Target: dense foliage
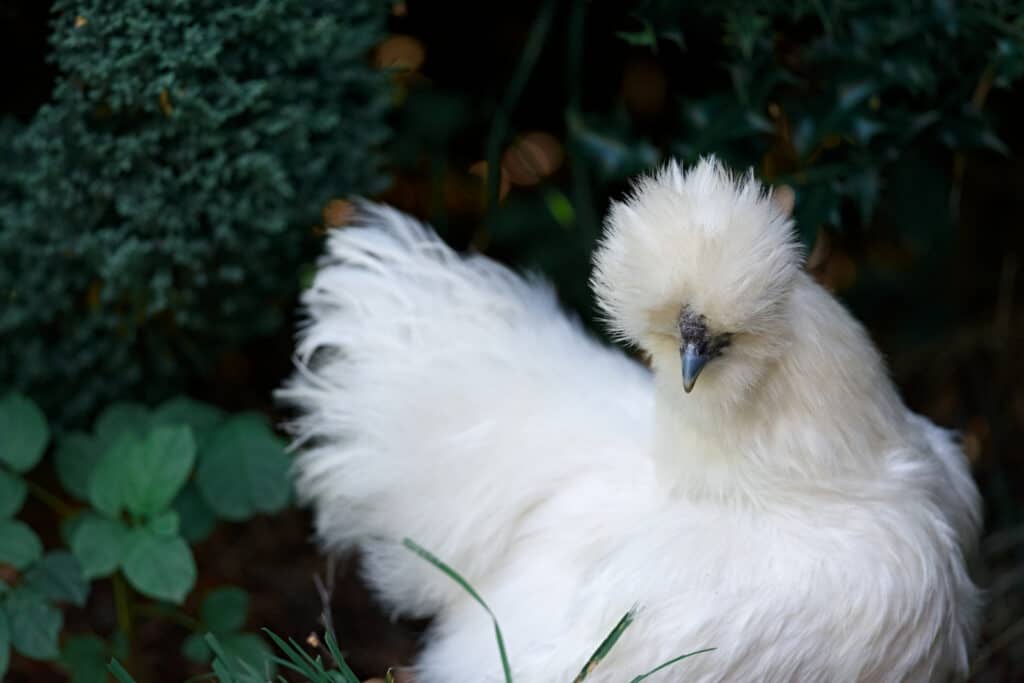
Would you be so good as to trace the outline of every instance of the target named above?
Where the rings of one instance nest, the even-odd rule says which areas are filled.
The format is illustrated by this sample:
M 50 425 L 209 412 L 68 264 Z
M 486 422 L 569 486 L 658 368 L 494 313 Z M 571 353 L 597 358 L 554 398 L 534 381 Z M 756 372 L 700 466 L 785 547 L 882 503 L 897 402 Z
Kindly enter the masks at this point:
M 389 103 L 384 76 L 365 63 L 365 52 L 383 36 L 385 8 L 373 0 L 337 2 L 211 2 L 200 0 L 158 5 L 142 0 L 61 1 L 53 5 L 51 45 L 59 73 L 51 98 L 26 126 L 6 125 L 0 146 L 0 336 L 18 343 L 0 346 L 0 375 L 35 396 L 61 423 L 80 422 L 106 401 L 135 394 L 158 399 L 195 376 L 208 376 L 226 348 L 253 337 L 278 331 L 287 317 L 320 203 L 333 195 L 371 191 L 382 186 L 381 162 L 376 150 L 387 134 L 383 118 Z
M 263 416 L 252 414 L 226 415 L 212 406 L 183 398 L 171 399 L 150 410 L 138 404 L 115 403 L 101 413 L 90 432 L 70 432 L 51 445 L 51 430 L 39 407 L 19 393 L 0 396 L 0 432 L 5 436 L 0 455 L 0 564 L 9 568 L 0 581 L 0 679 L 7 670 L 11 649 L 27 658 L 59 661 L 75 682 L 103 681 L 110 656 L 130 657 L 133 622 L 139 618 L 175 620 L 187 624 L 192 633 L 178 645 L 185 657 L 205 663 L 213 656 L 204 637 L 212 632 L 223 651 L 261 667 L 270 652 L 260 636 L 244 632 L 249 598 L 242 588 L 226 586 L 206 590 L 195 615 L 185 614 L 180 607 L 196 586 L 198 570 L 191 547 L 207 539 L 220 519 L 240 523 L 258 514 L 278 512 L 290 502 L 289 459 Z M 65 633 L 62 606 L 84 608 L 96 583 L 110 582 L 118 627 L 109 641 L 94 633 Z M 45 549 L 38 532 L 17 517 L 31 491 L 59 520 L 59 546 Z M 63 495 L 48 490 L 39 482 L 45 453 L 64 490 Z M 53 525 L 33 520 L 40 531 Z

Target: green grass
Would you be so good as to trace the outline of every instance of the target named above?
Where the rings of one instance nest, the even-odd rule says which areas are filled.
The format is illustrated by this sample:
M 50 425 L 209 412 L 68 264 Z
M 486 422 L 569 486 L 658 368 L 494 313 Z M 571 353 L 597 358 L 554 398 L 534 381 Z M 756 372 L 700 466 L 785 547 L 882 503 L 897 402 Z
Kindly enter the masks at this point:
M 286 641 L 269 630 L 263 630 L 283 655 L 270 658 L 282 669 L 293 671 L 312 683 L 361 683 L 345 660 L 332 630 L 327 630 L 325 637 L 326 649 L 334 663 L 327 666 L 320 655 L 313 656 L 291 639 Z M 455 570 L 430 552 L 409 539 L 403 539 L 404 546 L 434 566 L 456 583 L 484 609 L 492 620 L 501 664 L 506 683 L 513 683 L 512 668 L 509 662 L 504 639 L 496 616 L 470 583 Z M 221 683 L 265 683 L 268 679 L 267 673 L 259 671 L 249 663 L 228 657 L 213 634 L 206 634 L 206 640 L 214 654 L 213 672 L 191 680 L 215 680 Z M 635 609 L 625 613 L 586 662 L 572 683 L 582 683 L 600 664 L 616 645 L 621 637 L 634 621 Z M 632 679 L 629 683 L 638 683 L 658 672 L 687 658 L 716 649 L 706 648 L 673 658 Z M 118 683 L 137 683 L 116 659 L 112 659 L 108 667 Z M 388 670 L 385 676 L 386 683 L 393 683 L 392 671 Z M 287 679 L 279 675 L 275 679 L 281 683 L 287 683 Z

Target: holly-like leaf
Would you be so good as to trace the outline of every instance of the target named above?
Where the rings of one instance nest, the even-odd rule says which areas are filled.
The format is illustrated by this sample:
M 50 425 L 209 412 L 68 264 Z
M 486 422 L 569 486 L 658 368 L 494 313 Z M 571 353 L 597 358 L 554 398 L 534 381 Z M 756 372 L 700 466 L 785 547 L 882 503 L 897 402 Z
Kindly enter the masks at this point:
M 200 613 L 203 624 L 212 632 L 219 634 L 240 630 L 244 626 L 249 606 L 249 596 L 243 589 L 229 586 L 212 590 L 203 601 Z
M 27 657 L 40 660 L 55 659 L 59 653 L 57 645 L 58 637 L 63 621 L 62 612 L 48 603 L 45 597 L 23 586 L 18 586 L 9 593 L 4 602 L 10 629 L 10 637 L 14 650 Z
M 192 554 L 186 543 L 179 537 L 167 537 L 159 536 L 145 529 L 141 528 L 132 530 L 122 565 L 126 577 L 132 586 L 147 596 L 180 604 L 194 585 L 196 577 L 196 568 Z
M 89 496 L 89 481 L 96 466 L 104 452 L 101 440 L 91 435 L 81 432 L 73 432 L 59 441 L 55 454 L 55 466 L 58 477 L 66 491 L 81 500 L 87 500 Z
M 79 635 L 68 638 L 61 649 L 60 660 L 70 674 L 71 683 L 107 683 L 107 663 L 110 658 L 110 654 L 106 643 L 96 635 Z
M 284 445 L 270 430 L 263 417 L 255 414 L 242 414 L 229 419 L 214 432 L 201 457 L 197 472 L 197 482 L 206 502 L 221 518 L 237 521 L 246 519 L 260 512 L 275 512 L 287 505 L 291 496 L 290 461 L 284 451 Z
M 70 544 L 73 554 L 80 564 L 85 577 L 91 579 L 109 575 L 117 568 L 125 554 L 129 538 L 129 531 L 121 521 L 86 512 L 71 532 Z
M 27 494 L 27 487 L 23 479 L 17 475 L 0 467 L 0 519 L 12 517 L 21 509 Z
M 191 429 L 186 426 L 158 427 L 149 433 L 135 452 L 122 463 L 123 475 L 120 480 L 123 486 L 122 500 L 128 510 L 138 516 L 148 517 L 167 508 L 187 480 L 195 460 L 196 451 Z
M 6 563 L 19 570 L 23 569 L 33 563 L 41 557 L 43 548 L 38 536 L 25 524 L 15 519 L 0 520 L 0 563 Z
M 67 551 L 59 550 L 49 552 L 26 572 L 22 585 L 56 602 L 68 602 L 77 606 L 83 606 L 88 596 L 89 584 L 77 559 Z
M 0 399 L 0 463 L 4 463 L 16 472 L 25 472 L 31 469 L 41 458 L 49 438 L 49 430 L 45 417 L 35 403 L 19 393 L 10 393 Z

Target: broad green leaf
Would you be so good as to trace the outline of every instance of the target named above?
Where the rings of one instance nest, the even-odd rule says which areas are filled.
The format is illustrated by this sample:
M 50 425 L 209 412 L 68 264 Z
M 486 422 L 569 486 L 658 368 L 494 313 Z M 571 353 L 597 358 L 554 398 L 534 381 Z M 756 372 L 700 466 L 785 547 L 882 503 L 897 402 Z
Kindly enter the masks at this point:
M 70 543 L 71 550 L 81 566 L 85 576 L 90 579 L 106 576 L 112 573 L 118 566 L 124 556 L 129 537 L 129 531 L 121 521 L 89 513 L 84 513 L 72 532 Z
M 177 513 L 173 510 L 167 510 L 147 521 L 146 528 L 157 536 L 172 537 L 177 536 L 179 531 L 179 518 Z
M 135 515 L 147 517 L 163 510 L 168 506 L 187 480 L 195 460 L 196 451 L 191 429 L 186 426 L 171 427 L 157 427 L 148 434 L 134 454 L 122 463 L 123 471 L 122 484 L 124 488 L 122 498 L 125 507 Z
M 27 494 L 27 486 L 21 477 L 0 467 L 0 519 L 12 517 L 21 509 Z
M 23 585 L 56 602 L 68 602 L 77 606 L 84 606 L 89 592 L 89 584 L 77 559 L 70 553 L 62 549 L 48 553 L 28 570 L 23 579 Z
M 213 530 L 217 522 L 216 515 L 203 498 L 195 481 L 189 481 L 175 499 L 173 506 L 179 517 L 180 534 L 190 543 L 194 544 L 206 539 Z
M 284 451 L 283 444 L 270 430 L 262 416 L 251 414 L 242 414 L 229 419 L 214 432 L 201 457 L 197 473 L 198 484 L 207 503 L 220 517 L 235 521 L 244 520 L 260 512 L 276 512 L 288 504 L 291 494 L 290 461 Z
M 240 630 L 244 626 L 249 606 L 249 596 L 243 589 L 235 587 L 222 587 L 211 591 L 206 597 L 202 604 L 200 614 L 203 624 L 211 631 L 218 634 Z
M 144 406 L 136 403 L 118 402 L 110 405 L 98 417 L 94 426 L 95 435 L 107 446 L 113 445 L 123 434 L 130 434 L 140 437 L 144 436 L 150 429 L 152 418 L 150 411 Z
M 158 536 L 144 529 L 135 529 L 131 533 L 122 565 L 126 577 L 132 586 L 147 596 L 180 604 L 194 585 L 196 577 L 196 567 L 190 550 L 186 543 L 179 537 L 170 538 Z
M 70 674 L 71 683 L 107 683 L 107 662 L 110 656 L 106 643 L 96 635 L 79 635 L 68 638 L 61 649 L 60 660 Z
M 0 604 L 0 681 L 3 680 L 9 665 L 10 658 L 11 636 L 7 616 L 2 604 Z
M 242 662 L 248 665 L 252 670 L 262 673 L 267 670 L 269 664 L 272 674 L 273 668 L 273 663 L 271 659 L 273 652 L 262 638 L 253 633 L 228 633 L 217 636 L 223 652 L 223 656 L 231 667 L 237 670 L 246 670 L 237 663 Z
M 97 463 L 89 480 L 88 497 L 93 506 L 110 517 L 118 517 L 125 504 L 125 494 L 129 472 L 128 464 L 135 458 L 142 447 L 142 439 L 132 433 L 125 433 L 112 445 L 108 447 Z
M 94 436 L 81 432 L 73 432 L 59 441 L 55 454 L 55 466 L 58 477 L 65 490 L 80 500 L 87 500 L 89 496 L 89 484 L 92 473 L 104 452 L 102 442 Z
M 45 597 L 20 585 L 10 592 L 4 603 L 8 618 L 11 635 L 11 640 L 14 650 L 29 658 L 41 660 L 55 659 L 59 654 L 57 643 L 63 620 L 62 612 L 48 603 Z
M 41 458 L 49 438 L 49 430 L 45 417 L 35 403 L 19 393 L 10 393 L 0 399 L 0 463 L 4 463 L 17 472 L 25 472 L 31 469 Z
M 206 435 L 224 420 L 224 413 L 220 409 L 208 404 L 185 397 L 175 397 L 161 404 L 154 412 L 152 420 L 153 425 L 186 425 L 192 428 L 196 442 L 202 444 Z
M 182 642 L 182 654 L 189 660 L 197 663 L 204 664 L 208 663 L 212 657 L 212 652 L 207 644 L 203 635 L 198 633 L 192 633 Z
M 0 563 L 5 563 L 11 565 L 16 569 L 20 570 L 30 565 L 41 557 L 43 548 L 41 543 L 34 531 L 22 522 L 10 519 L 0 520 Z

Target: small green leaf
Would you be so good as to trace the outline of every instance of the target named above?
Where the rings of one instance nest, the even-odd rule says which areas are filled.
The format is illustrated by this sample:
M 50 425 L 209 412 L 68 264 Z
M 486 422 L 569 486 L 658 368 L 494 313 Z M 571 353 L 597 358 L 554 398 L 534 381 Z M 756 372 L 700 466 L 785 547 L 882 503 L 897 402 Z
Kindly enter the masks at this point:
M 165 425 L 169 426 L 186 425 L 192 428 L 197 443 L 202 443 L 205 436 L 224 420 L 224 412 L 211 405 L 185 397 L 176 397 L 162 403 L 154 412 L 152 420 L 153 425 Z
M 212 652 L 207 644 L 203 635 L 196 633 L 192 633 L 182 642 L 182 654 L 189 660 L 197 663 L 204 664 L 208 663 L 212 657 Z
M 3 680 L 9 666 L 10 657 L 11 635 L 6 612 L 0 604 L 0 681 Z
M 179 527 L 179 521 L 178 514 L 173 510 L 167 510 L 149 520 L 145 527 L 157 536 L 173 537 L 178 535 Z
M 63 621 L 63 617 L 61 611 L 49 604 L 45 597 L 20 585 L 9 593 L 4 602 L 8 618 L 13 648 L 24 656 L 34 659 L 43 660 L 55 659 L 59 653 L 57 645 L 58 637 Z
M 0 463 L 5 463 L 14 471 L 23 473 L 31 469 L 41 458 L 49 438 L 49 430 L 45 417 L 35 403 L 19 393 L 10 393 L 0 399 Z
M 211 631 L 217 634 L 239 630 L 244 626 L 249 606 L 249 596 L 243 589 L 235 587 L 223 587 L 213 590 L 207 595 L 202 604 L 200 613 L 203 624 Z
M 77 606 L 84 606 L 89 592 L 89 584 L 84 576 L 80 563 L 71 553 L 61 550 L 48 552 L 28 570 L 23 580 L 23 585 L 56 602 L 68 602 Z
M 106 643 L 96 635 L 79 635 L 69 637 L 61 649 L 60 660 L 70 674 L 71 683 L 107 683 L 107 662 L 110 655 Z
M 94 426 L 95 435 L 108 447 L 112 445 L 125 434 L 130 434 L 140 438 L 149 431 L 152 420 L 152 416 L 149 410 L 141 404 L 124 402 L 110 404 L 98 417 Z
M 201 494 L 195 481 L 189 481 L 175 499 L 173 506 L 179 517 L 180 534 L 190 543 L 194 544 L 206 539 L 212 532 L 217 522 L 216 516 Z
M 38 536 L 25 524 L 16 520 L 6 519 L 8 520 L 0 520 L 0 563 L 5 563 L 11 565 L 16 569 L 21 570 L 33 563 L 41 557 L 43 548 Z
M 171 427 L 158 427 L 148 434 L 138 449 L 122 463 L 123 475 L 121 482 L 124 487 L 122 497 L 125 507 L 131 512 L 139 516 L 147 517 L 165 509 L 185 483 L 192 469 L 195 459 L 195 445 L 190 427 L 185 426 Z
M 207 503 L 222 518 L 235 521 L 244 520 L 259 512 L 276 512 L 288 504 L 291 494 L 290 461 L 285 453 L 283 444 L 270 430 L 263 417 L 255 414 L 242 414 L 229 419 L 214 432 L 201 457 L 197 473 L 197 481 Z
M 0 467 L 0 519 L 12 517 L 21 509 L 27 494 L 27 486 L 21 477 Z
M 273 654 L 266 642 L 256 634 L 250 633 L 229 633 L 220 635 L 218 639 L 223 652 L 223 657 L 229 665 L 238 668 L 238 662 L 244 663 L 253 670 L 262 674 L 270 668 L 270 672 L 273 673 Z
M 100 516 L 90 513 L 84 513 L 72 533 L 70 541 L 71 550 L 79 562 L 86 577 L 92 579 L 109 575 L 117 568 L 124 556 L 129 537 L 129 531 L 121 521 Z
M 190 549 L 180 537 L 169 538 L 156 535 L 144 529 L 134 529 L 131 533 L 122 565 L 127 579 L 135 588 L 147 596 L 180 604 L 194 585 L 196 577 L 196 567 Z
M 127 463 L 131 462 L 142 447 L 142 439 L 131 433 L 125 433 L 112 445 L 108 447 L 93 470 L 88 486 L 89 500 L 93 506 L 111 518 L 119 515 L 125 505 L 126 478 L 129 477 Z
M 82 432 L 73 432 L 59 441 L 55 454 L 55 466 L 58 477 L 65 490 L 80 500 L 87 500 L 89 496 L 89 483 L 92 473 L 104 452 L 102 441 L 90 435 Z

